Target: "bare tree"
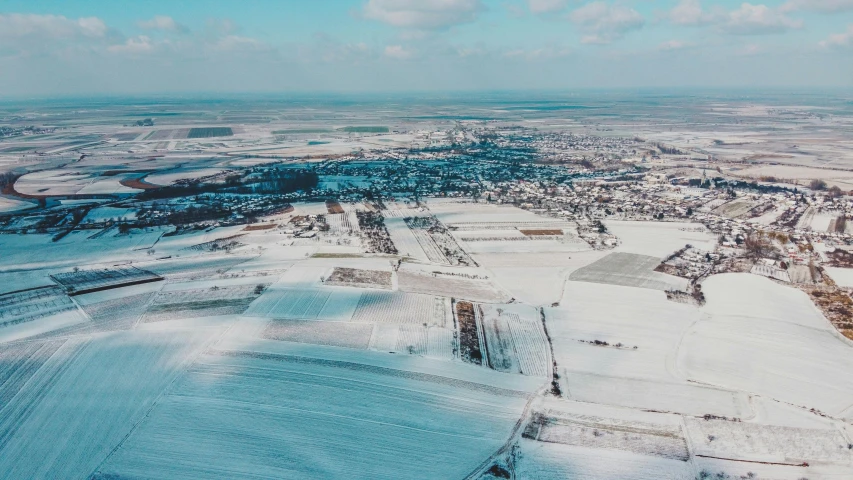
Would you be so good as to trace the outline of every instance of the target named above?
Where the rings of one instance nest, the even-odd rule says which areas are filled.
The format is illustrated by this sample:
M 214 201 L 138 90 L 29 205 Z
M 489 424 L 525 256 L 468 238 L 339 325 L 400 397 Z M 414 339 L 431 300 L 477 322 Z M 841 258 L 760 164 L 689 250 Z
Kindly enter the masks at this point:
M 771 257 L 775 256 L 775 249 L 770 241 L 761 233 L 754 233 L 747 236 L 744 241 L 744 249 L 745 247 L 747 257 L 755 259 Z

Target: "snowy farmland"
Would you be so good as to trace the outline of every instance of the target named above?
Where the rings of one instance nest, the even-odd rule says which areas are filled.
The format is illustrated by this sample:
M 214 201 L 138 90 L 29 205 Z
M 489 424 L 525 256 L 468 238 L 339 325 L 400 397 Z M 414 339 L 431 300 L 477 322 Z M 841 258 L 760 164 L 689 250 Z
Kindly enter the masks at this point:
M 620 240 L 619 251 L 663 258 L 689 244 L 698 249 L 706 251 L 712 251 L 715 243 L 715 239 L 702 224 L 693 223 L 657 222 L 641 222 L 609 221 L 605 224 Z
M 568 278 L 574 281 L 597 283 L 663 290 L 686 290 L 688 280 L 653 271 L 660 263 L 660 259 L 656 257 L 619 252 L 614 252 L 598 261 L 574 271 Z
M 218 478 L 248 471 L 256 478 L 462 478 L 499 447 L 512 428 L 525 403 L 523 394 L 490 395 L 460 386 L 432 382 L 428 377 L 407 378 L 387 374 L 379 369 L 348 369 L 327 361 L 301 361 L 294 357 L 267 355 L 204 355 L 156 406 L 147 419 L 97 471 L 104 478 L 144 475 L 148 478 Z M 353 391 L 352 385 L 364 385 Z
M 700 281 L 706 304 L 668 301 L 665 290 L 687 290 L 689 280 L 654 271 L 662 260 L 690 243 L 699 252 L 714 250 L 717 238 L 698 223 L 605 221 L 616 247 L 593 246 L 579 238 L 577 225 L 514 207 L 449 200 L 426 200 L 426 207 L 390 200 L 381 214 L 398 254 L 367 253 L 352 204 L 340 204 L 345 213 L 330 213 L 326 202 L 302 203 L 286 214 L 258 220 L 266 228 L 212 227 L 175 234 L 160 227 L 119 235 L 117 230 L 74 232 L 56 242 L 48 235 L 4 235 L 0 273 L 0 474 L 3 478 L 297 478 L 643 479 L 838 479 L 853 469 L 853 376 L 853 345 L 837 333 L 804 292 L 752 273 L 716 274 Z M 324 215 L 329 228 L 306 240 L 284 234 L 296 215 Z M 93 223 L 131 214 L 131 210 L 103 206 L 89 211 Z M 237 235 L 240 245 L 227 252 L 210 248 Z M 824 271 L 843 284 L 846 271 L 830 267 Z
M 197 331 L 125 332 L 69 340 L 50 356 L 13 398 L 0 409 L 3 454 L 0 458 L 0 469 L 7 478 L 85 478 L 93 472 L 104 458 L 123 440 L 151 407 L 164 389 L 176 376 L 199 349 L 216 334 L 216 329 L 201 329 Z M 145 372 L 144 375 L 129 375 L 128 371 Z M 49 443 L 42 438 L 52 438 Z M 57 423 L 56 418 L 66 419 Z

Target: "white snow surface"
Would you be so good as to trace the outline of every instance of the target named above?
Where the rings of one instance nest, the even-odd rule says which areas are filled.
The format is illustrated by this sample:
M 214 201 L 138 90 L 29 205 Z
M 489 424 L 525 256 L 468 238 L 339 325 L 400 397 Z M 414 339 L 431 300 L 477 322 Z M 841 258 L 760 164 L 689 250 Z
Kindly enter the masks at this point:
M 715 239 L 702 224 L 696 223 L 668 222 L 618 221 L 606 221 L 606 225 L 609 231 L 616 235 L 622 243 L 617 247 L 617 251 L 653 256 L 664 258 L 689 244 L 698 249 L 709 251 L 713 250 Z
M 725 274 L 710 277 L 702 286 L 708 302 L 701 321 L 695 323 L 684 336 L 677 357 L 678 369 L 692 380 L 706 384 L 753 392 L 802 407 L 813 408 L 832 415 L 853 417 L 853 352 L 850 341 L 840 336 L 811 302 L 805 293 L 777 284 L 765 278 L 747 274 Z

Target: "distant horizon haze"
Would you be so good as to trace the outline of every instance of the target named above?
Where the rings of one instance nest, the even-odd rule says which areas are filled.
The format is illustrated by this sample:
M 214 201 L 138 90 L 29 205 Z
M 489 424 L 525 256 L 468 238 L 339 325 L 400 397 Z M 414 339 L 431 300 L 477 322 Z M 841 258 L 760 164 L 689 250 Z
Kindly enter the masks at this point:
M 214 94 L 356 94 L 521 91 L 525 92 L 600 89 L 757 89 L 832 89 L 853 87 L 853 0 L 657 0 L 329 0 L 325 2 L 252 0 L 240 3 L 225 0 L 174 2 L 160 0 L 137 2 L 92 0 L 71 2 L 6 0 L 0 6 L 0 99 L 31 97 Z

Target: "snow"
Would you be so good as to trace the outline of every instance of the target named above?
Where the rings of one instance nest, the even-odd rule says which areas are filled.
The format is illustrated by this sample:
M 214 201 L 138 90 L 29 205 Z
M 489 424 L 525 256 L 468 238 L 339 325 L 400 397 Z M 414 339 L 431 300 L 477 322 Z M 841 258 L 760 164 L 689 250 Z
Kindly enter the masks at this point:
M 745 397 L 729 390 L 690 384 L 676 369 L 675 360 L 683 334 L 701 315 L 694 306 L 667 301 L 663 292 L 631 287 L 605 285 L 568 281 L 566 285 L 565 296 L 559 307 L 545 309 L 547 327 L 551 337 L 557 364 L 568 396 L 581 401 L 699 415 L 710 412 L 727 416 L 739 416 L 747 411 Z M 607 342 L 608 346 L 589 344 L 596 341 Z
M 823 267 L 826 274 L 840 287 L 849 288 L 853 287 L 853 268 L 827 267 Z
M 21 323 L 0 327 L 0 344 L 7 342 L 24 339 L 66 327 L 84 323 L 90 320 L 84 314 L 77 309 L 72 309 Z
M 755 218 L 751 219 L 751 221 L 762 225 L 769 225 L 775 221 L 785 211 L 785 207 L 778 207 L 769 211 Z
M 603 257 L 608 252 L 588 251 L 568 254 L 538 253 L 476 254 L 473 258 L 490 272 L 498 285 L 516 299 L 533 305 L 548 306 L 562 300 L 565 281 L 572 272 Z
M 500 223 L 524 225 L 530 223 L 544 223 L 558 225 L 552 228 L 557 228 L 564 223 L 560 220 L 537 215 L 533 213 L 513 206 L 477 203 L 462 201 L 435 199 L 428 199 L 427 203 L 431 212 L 445 225 L 464 224 L 470 224 L 482 226 L 491 223 Z
M 689 244 L 698 249 L 712 251 L 716 240 L 700 223 L 656 222 L 607 221 L 605 224 L 609 231 L 617 236 L 622 243 L 617 247 L 617 251 L 653 256 L 664 258 Z
M 88 213 L 82 222 L 103 222 L 113 220 L 132 220 L 136 219 L 136 210 L 128 208 L 104 207 L 98 207 L 88 212 Z
M 9 213 L 16 212 L 30 208 L 32 208 L 36 205 L 33 203 L 19 200 L 7 197 L 0 197 L 0 213 Z
M 419 261 L 425 262 L 429 262 L 429 259 L 412 231 L 406 224 L 403 217 L 393 217 L 389 218 L 385 218 L 385 224 L 391 239 L 398 251 L 399 255 L 411 257 Z
M 685 334 L 677 359 L 678 368 L 692 380 L 707 384 L 753 392 L 806 408 L 814 408 L 832 415 L 851 415 L 849 409 L 853 395 L 853 351 L 849 342 L 838 335 L 804 293 L 775 283 L 765 278 L 746 274 L 726 274 L 711 277 L 702 285 L 707 299 L 706 314 Z
M 121 174 L 94 180 L 91 184 L 88 184 L 75 193 L 80 195 L 99 194 L 132 194 L 141 192 L 143 190 L 128 187 L 121 185 L 120 181 L 134 178 L 139 174 Z
M 556 255 L 568 253 L 580 252 L 589 250 L 589 245 L 581 240 L 570 240 L 570 241 L 550 239 L 533 239 L 529 240 L 512 240 L 508 241 L 504 240 L 481 240 L 473 241 L 469 240 L 463 242 L 464 249 L 472 254 L 483 253 L 529 253 L 552 252 Z
M 326 362 L 293 361 L 286 358 L 205 355 L 153 410 L 147 420 L 99 470 L 106 475 L 154 478 L 221 478 L 225 477 L 282 478 L 462 478 L 503 443 L 524 406 L 524 398 L 488 395 L 457 386 L 382 374 L 378 371 L 340 368 Z
M 158 291 L 165 286 L 163 282 L 150 282 L 136 285 L 99 291 L 75 296 L 74 299 L 79 305 L 84 306 L 107 301 L 115 300 L 126 297 L 148 293 L 152 293 Z
M 116 228 L 90 239 L 94 231 L 75 232 L 55 243 L 49 235 L 0 235 L 0 291 L 52 284 L 48 274 L 128 263 L 164 275 L 165 281 L 67 297 L 64 312 L 0 329 L 0 340 L 32 352 L 42 336 L 63 344 L 41 367 L 13 374 L 29 380 L 9 383 L 4 376 L 17 365 L 0 356 L 0 385 L 23 386 L 0 407 L 0 473 L 13 478 L 459 478 L 486 468 L 497 450 L 516 451 L 515 478 L 640 479 L 696 479 L 702 470 L 739 477 L 752 470 L 765 478 L 845 478 L 853 459 L 846 445 L 853 434 L 853 344 L 842 338 L 803 292 L 752 274 L 714 275 L 703 282 L 705 306 L 671 302 L 659 288 L 684 287 L 685 281 L 650 271 L 661 259 L 689 243 L 700 249 L 714 247 L 714 236 L 697 223 L 607 222 L 621 244 L 614 250 L 596 251 L 574 237 L 574 226 L 513 207 L 428 199 L 429 211 L 390 201 L 386 223 L 400 252 L 414 257 L 398 264 L 398 256 L 314 257 L 317 252 L 360 253 L 359 241 L 339 247 L 321 240 L 294 240 L 274 231 L 245 232 L 241 225 L 167 236 L 161 227 L 118 236 Z M 403 218 L 433 212 L 480 266 L 433 265 Z M 168 321 L 144 323 L 143 308 L 168 298 L 171 303 L 250 297 L 258 284 L 267 289 L 244 310 L 194 318 L 178 307 Z M 475 300 L 481 336 L 488 342 L 485 366 L 462 362 L 450 298 Z M 325 284 L 335 267 L 390 272 L 391 290 Z M 114 333 L 98 313 L 129 308 L 133 296 L 135 314 Z M 209 251 L 200 244 L 237 235 L 243 246 L 230 253 Z M 114 177 L 64 178 L 46 173 L 42 183 L 94 185 Z M 519 228 L 550 228 L 568 232 L 559 239 L 526 239 Z M 86 218 L 100 220 L 132 215 L 129 209 L 97 207 Z M 324 202 L 298 203 L 294 214 L 326 214 Z M 842 285 L 853 285 L 848 269 L 826 269 Z M 562 396 L 544 395 L 555 367 Z M 809 468 L 749 463 L 743 461 L 811 462 Z M 333 228 L 345 236 L 342 215 Z M 697 453 L 740 461 L 696 457 Z
M 523 478 L 549 480 L 597 480 L 610 479 L 631 480 L 694 480 L 693 468 L 689 463 L 671 459 L 651 457 L 617 450 L 599 449 L 542 442 L 523 439 L 519 442 L 521 446 L 521 459 L 516 467 L 516 478 Z
M 226 169 L 218 168 L 181 168 L 176 170 L 159 172 L 151 174 L 145 177 L 146 182 L 156 185 L 170 185 L 179 180 L 186 179 L 195 179 L 215 175 L 227 171 Z
M 3 454 L 0 458 L 0 469 L 6 478 L 87 478 L 110 453 L 146 415 L 162 391 L 200 348 L 217 333 L 217 329 L 197 329 L 193 331 L 125 332 L 71 340 L 61 347 L 11 401 L 0 409 L 0 430 L 10 433 L 4 440 Z
M 116 263 L 135 259 L 139 260 L 150 259 L 145 250 L 155 243 L 162 233 L 160 229 L 149 229 L 145 231 L 135 230 L 129 234 L 119 235 L 108 233 L 98 238 L 89 239 L 93 232 L 76 230 L 55 243 L 50 235 L 31 234 L 23 235 L 0 235 L 0 249 L 3 253 L 0 257 L 0 272 L 7 270 L 26 270 L 50 267 L 58 268 L 78 266 L 87 264 Z M 159 243 L 157 247 L 158 252 L 163 249 Z
M 832 221 L 836 219 L 839 216 L 838 213 L 816 213 L 812 219 L 810 226 L 813 231 L 820 232 L 827 232 Z

